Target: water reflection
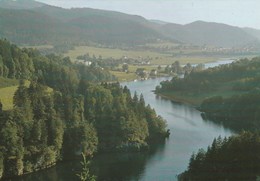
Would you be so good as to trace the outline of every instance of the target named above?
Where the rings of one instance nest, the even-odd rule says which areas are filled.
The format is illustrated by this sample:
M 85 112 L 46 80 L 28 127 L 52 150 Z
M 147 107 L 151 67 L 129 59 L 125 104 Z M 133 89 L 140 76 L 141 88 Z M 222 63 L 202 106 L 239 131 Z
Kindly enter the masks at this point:
M 136 153 L 117 153 L 105 154 L 97 156 L 93 161 L 93 165 L 94 171 L 98 176 L 98 180 L 115 181 L 119 181 L 123 180 L 127 181 L 132 180 L 140 180 L 142 176 L 146 166 L 148 163 L 153 164 L 152 162 L 155 162 L 151 159 L 157 155 L 164 155 L 165 146 L 165 142 L 162 142 L 162 143 L 154 145 L 151 148 L 148 152 Z
M 120 181 L 141 180 L 146 166 L 154 163 L 160 161 L 160 158 L 163 158 L 165 154 L 165 147 L 168 143 L 168 139 L 159 143 L 152 145 L 149 151 L 145 152 L 137 153 L 106 153 L 100 154 L 95 156 L 92 162 L 91 169 L 94 174 L 98 176 L 98 180 L 103 181 Z M 60 163 L 56 166 L 49 169 L 44 170 L 17 178 L 10 179 L 10 181 L 57 181 L 69 181 L 78 180 L 76 175 L 80 170 L 80 160 L 75 160 L 73 161 L 68 161 Z M 151 159 L 154 157 L 158 158 L 155 160 Z M 161 156 L 155 156 L 159 154 Z
M 215 137 L 222 136 L 228 136 L 233 133 L 221 125 L 217 125 L 211 122 L 205 122 L 202 118 L 200 112 L 193 107 L 172 101 L 156 96 L 151 90 L 163 80 L 168 80 L 171 78 L 161 78 L 154 80 L 150 80 L 143 82 L 134 82 L 124 84 L 129 87 L 132 93 L 137 92 L 140 96 L 141 92 L 144 96 L 146 103 L 151 105 L 151 107 L 155 109 L 157 113 L 167 120 L 168 126 L 171 130 L 171 134 L 162 154 L 158 153 L 154 155 L 146 163 L 142 176 L 139 180 L 177 180 L 175 176 L 185 170 L 188 164 L 191 154 L 201 148 L 207 148 Z

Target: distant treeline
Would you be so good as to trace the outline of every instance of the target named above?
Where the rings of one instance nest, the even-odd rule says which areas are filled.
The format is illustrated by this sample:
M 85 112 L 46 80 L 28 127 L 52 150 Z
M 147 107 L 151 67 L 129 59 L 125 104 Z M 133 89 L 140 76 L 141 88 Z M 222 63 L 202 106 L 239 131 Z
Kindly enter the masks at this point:
M 122 88 L 118 83 L 110 84 L 100 82 L 105 81 L 110 81 L 115 79 L 108 72 L 97 67 L 88 67 L 81 65 L 72 64 L 68 58 L 63 58 L 54 55 L 42 56 L 35 50 L 29 49 L 21 49 L 5 40 L 0 40 L 0 57 L 1 76 L 16 79 L 21 79 L 20 84 L 13 98 L 14 106 L 12 110 L 4 111 L 0 102 L 0 177 L 7 177 L 19 175 L 48 167 L 54 165 L 57 161 L 71 158 L 82 152 L 87 155 L 91 155 L 97 151 L 140 151 L 148 148 L 149 143 L 162 139 L 167 135 L 166 130 L 166 123 L 161 117 L 156 115 L 155 111 L 146 105 L 142 96 L 139 97 L 135 94 L 132 98 L 128 87 Z M 30 86 L 26 85 L 23 80 L 30 80 Z
M 174 77 L 171 81 L 167 81 L 161 82 L 161 88 L 157 90 L 161 92 L 166 91 L 185 91 L 194 92 L 213 91 L 218 89 L 219 84 L 232 83 L 233 90 L 247 90 L 245 91 L 251 90 L 260 85 L 258 80 L 260 79 L 259 73 L 260 67 L 260 58 L 256 57 L 251 60 L 246 59 L 242 59 L 238 61 L 234 61 L 234 62 L 230 64 L 222 65 L 212 68 L 204 69 L 206 70 L 201 71 L 202 69 L 197 70 L 195 69 L 191 70 L 190 73 L 186 73 L 184 78 L 180 78 Z

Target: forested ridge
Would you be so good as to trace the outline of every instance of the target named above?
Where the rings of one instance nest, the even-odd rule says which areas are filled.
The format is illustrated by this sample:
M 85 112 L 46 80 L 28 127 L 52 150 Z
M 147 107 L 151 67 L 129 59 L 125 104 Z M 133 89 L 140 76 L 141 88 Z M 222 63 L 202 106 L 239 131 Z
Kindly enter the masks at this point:
M 148 20 L 140 16 L 134 15 L 130 15 L 122 13 L 88 8 L 78 8 L 66 9 L 52 6 L 32 0 L 18 0 L 14 1 L 6 0 L 1 0 L 0 3 L 0 38 L 5 37 L 14 42 L 20 44 L 40 45 L 44 44 L 60 46 L 69 47 L 87 44 L 100 44 L 108 46 L 124 47 L 125 46 L 130 47 L 138 45 L 142 45 L 160 40 L 166 40 L 177 43 L 182 43 L 203 46 L 209 46 L 229 48 L 238 47 L 259 47 L 258 30 L 250 30 L 219 23 L 214 23 L 197 21 L 184 25 L 166 22 L 162 24 Z
M 58 161 L 72 158 L 82 152 L 87 155 L 91 155 L 96 152 L 109 151 L 140 151 L 148 148 L 150 143 L 165 138 L 166 134 L 166 123 L 161 117 L 156 115 L 155 111 L 145 104 L 143 97 L 136 94 L 132 97 L 127 87 L 121 87 L 119 83 L 101 83 L 104 82 L 114 80 L 114 77 L 100 67 L 92 66 L 88 67 L 71 63 L 70 58 L 64 58 L 54 55 L 43 56 L 39 54 L 37 50 L 29 49 L 21 49 L 5 40 L 0 40 L 0 76 L 4 78 L 19 79 L 20 83 L 13 99 L 14 104 L 12 110 L 4 110 L 1 102 L 0 107 L 0 177 L 7 177 L 19 175 L 48 167 L 53 165 Z M 29 86 L 24 82 L 29 81 Z

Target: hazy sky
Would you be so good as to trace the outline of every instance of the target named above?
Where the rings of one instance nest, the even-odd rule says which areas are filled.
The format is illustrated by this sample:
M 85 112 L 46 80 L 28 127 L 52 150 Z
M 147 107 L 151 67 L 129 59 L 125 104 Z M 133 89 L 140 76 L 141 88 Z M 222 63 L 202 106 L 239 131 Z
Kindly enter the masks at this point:
M 184 24 L 192 22 L 198 20 L 213 22 L 219 22 L 242 27 L 251 27 L 260 29 L 260 0 L 37 0 L 49 4 L 66 8 L 75 7 L 88 7 L 100 9 L 113 10 L 122 12 L 132 14 L 140 15 L 148 19 L 155 19 L 162 20 L 175 23 Z

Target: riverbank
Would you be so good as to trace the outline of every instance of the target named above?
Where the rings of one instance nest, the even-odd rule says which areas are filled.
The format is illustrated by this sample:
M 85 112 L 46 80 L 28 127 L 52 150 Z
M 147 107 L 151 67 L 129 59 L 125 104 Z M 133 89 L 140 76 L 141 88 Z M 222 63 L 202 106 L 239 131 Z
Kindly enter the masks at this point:
M 150 76 L 146 78 L 142 78 L 139 76 L 135 74 L 137 73 L 133 72 L 126 72 L 114 71 L 110 71 L 111 74 L 115 76 L 120 83 L 127 82 L 129 82 L 139 80 L 146 80 L 152 78 L 167 77 L 172 76 L 164 73 L 159 73 L 155 76 Z
M 175 80 L 174 82 L 170 81 L 166 81 L 160 82 L 161 86 L 157 87 L 155 93 L 160 96 L 166 99 L 181 103 L 190 105 L 194 107 L 199 107 L 203 101 L 209 98 L 216 96 L 220 96 L 224 98 L 229 98 L 235 95 L 239 95 L 245 91 L 235 87 L 245 80 L 239 78 L 240 76 L 236 74 L 233 79 L 227 81 L 221 70 L 225 68 L 222 67 L 222 69 L 207 69 L 201 73 L 197 73 L 192 76 L 185 79 L 181 78 Z M 205 68 L 212 68 L 221 65 L 229 64 L 236 60 L 232 59 L 227 59 L 225 60 L 221 60 L 205 64 Z
M 156 93 L 155 91 L 155 94 L 165 99 L 170 100 L 177 103 L 180 103 L 194 107 L 198 107 L 202 102 L 203 100 L 201 99 L 191 98 L 192 97 L 188 98 L 187 96 L 183 96 L 179 94 L 179 95 L 168 93 Z
M 176 91 L 154 92 L 158 95 L 166 99 L 171 100 L 175 102 L 186 104 L 191 106 L 197 108 L 200 106 L 203 101 L 209 98 L 216 96 L 220 96 L 224 98 L 229 98 L 235 95 L 239 95 L 244 92 L 240 91 L 238 91 L 232 90 L 232 86 L 227 87 L 226 85 L 222 85 L 224 86 L 219 86 L 218 89 L 210 91 L 208 91 L 196 93 L 189 91 Z
M 128 65 L 128 72 L 111 70 L 109 72 L 117 78 L 119 82 L 128 82 L 136 80 L 141 80 L 142 78 L 136 74 L 136 70 L 139 69 L 144 69 L 147 74 L 147 77 L 150 78 L 154 78 L 172 76 L 176 75 L 176 74 L 169 72 L 167 73 L 161 70 L 159 72 L 158 67 L 159 66 L 164 69 L 167 66 L 167 64 L 154 64 L 152 65 Z M 196 66 L 200 63 L 204 64 L 206 69 L 207 68 L 213 67 L 215 66 L 233 62 L 235 59 L 230 60 L 232 59 L 218 58 L 214 59 L 208 59 L 207 61 L 205 60 L 201 62 L 192 62 L 191 65 L 195 67 Z M 156 74 L 151 76 L 149 76 L 149 72 L 153 71 L 151 70 L 156 70 Z M 179 62 L 181 63 L 181 67 L 183 67 L 185 66 L 185 62 Z M 117 68 L 119 69 L 123 66 L 121 65 Z M 171 65 L 172 64 L 168 64 L 170 67 Z

